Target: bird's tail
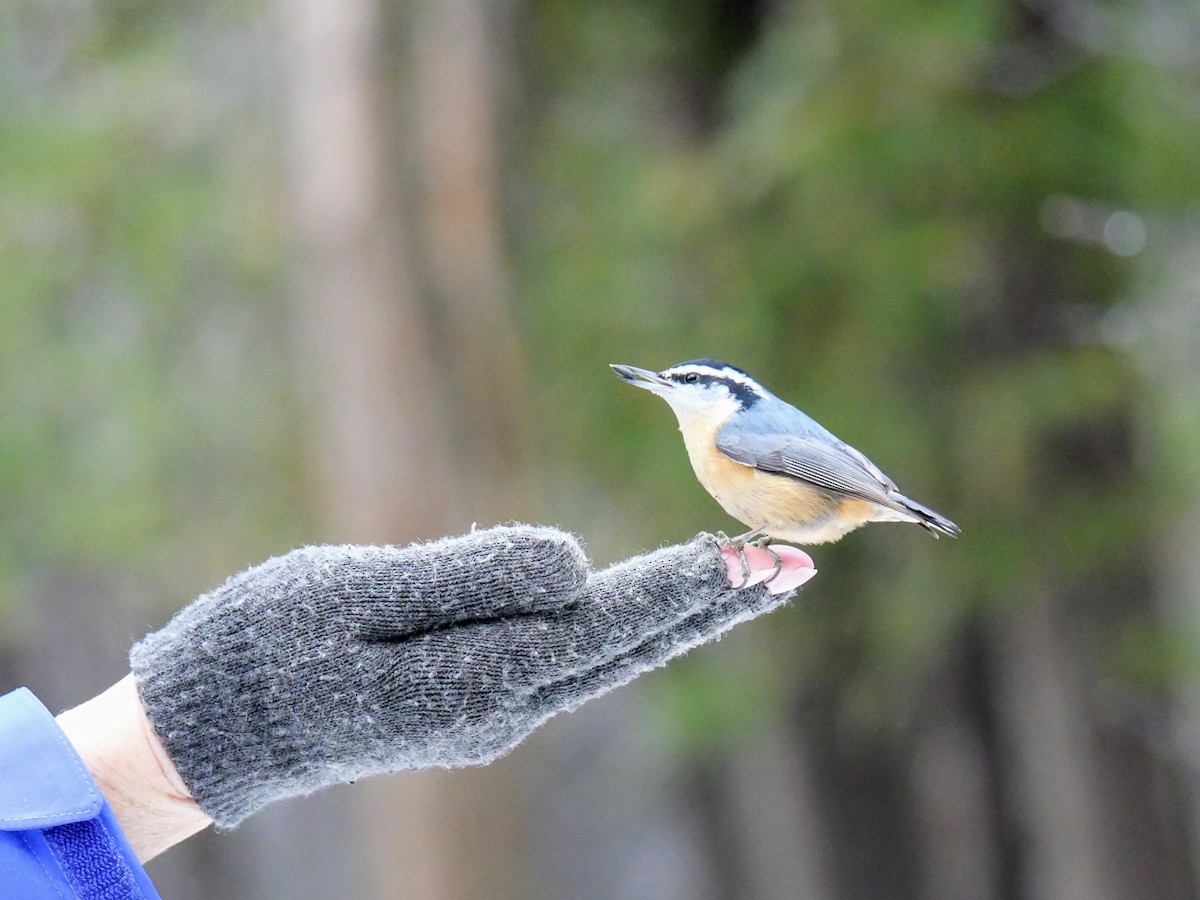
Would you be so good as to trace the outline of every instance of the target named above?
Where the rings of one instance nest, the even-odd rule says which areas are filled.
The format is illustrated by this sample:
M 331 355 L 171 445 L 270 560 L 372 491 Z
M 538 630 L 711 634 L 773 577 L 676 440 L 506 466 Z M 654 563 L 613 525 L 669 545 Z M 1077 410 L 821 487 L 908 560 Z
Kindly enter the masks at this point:
M 959 526 L 943 515 L 899 493 L 892 493 L 890 499 L 894 500 L 906 513 L 910 514 L 915 522 L 923 527 L 936 539 L 941 534 L 956 538 L 960 533 Z

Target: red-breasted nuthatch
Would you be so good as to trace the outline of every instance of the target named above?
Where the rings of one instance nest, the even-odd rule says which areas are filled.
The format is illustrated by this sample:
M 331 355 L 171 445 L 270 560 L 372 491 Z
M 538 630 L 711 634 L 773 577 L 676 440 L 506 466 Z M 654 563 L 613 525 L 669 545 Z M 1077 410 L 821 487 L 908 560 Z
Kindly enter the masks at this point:
M 692 466 L 700 482 L 729 514 L 753 529 L 738 541 L 763 536 L 806 545 L 833 541 L 868 522 L 909 522 L 919 524 L 932 534 L 958 535 L 960 528 L 949 519 L 901 494 L 893 481 L 859 451 L 846 444 L 804 413 L 770 393 L 745 371 L 715 359 L 700 359 L 681 363 L 658 373 L 625 365 L 611 365 L 620 378 L 663 397 L 676 414 Z

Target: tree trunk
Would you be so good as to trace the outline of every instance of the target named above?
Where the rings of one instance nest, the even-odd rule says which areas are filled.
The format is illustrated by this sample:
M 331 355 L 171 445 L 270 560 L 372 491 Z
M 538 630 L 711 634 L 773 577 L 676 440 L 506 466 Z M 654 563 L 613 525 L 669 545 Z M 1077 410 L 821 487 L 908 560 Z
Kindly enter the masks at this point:
M 323 518 L 335 541 L 402 543 L 464 530 L 472 523 L 514 518 L 529 511 L 515 474 L 521 470 L 526 418 L 520 356 L 507 305 L 507 282 L 501 262 L 493 128 L 487 91 L 492 83 L 482 4 L 459 1 L 386 11 L 412 21 L 390 23 L 375 0 L 329 4 L 306 0 L 282 0 L 290 47 L 291 155 L 300 251 L 297 291 L 302 304 L 302 357 L 307 375 Z M 490 770 L 411 773 L 373 782 L 355 792 L 375 896 L 435 900 L 510 895 L 517 835 L 501 776 Z M 398 25 L 398 65 L 379 65 L 382 37 Z

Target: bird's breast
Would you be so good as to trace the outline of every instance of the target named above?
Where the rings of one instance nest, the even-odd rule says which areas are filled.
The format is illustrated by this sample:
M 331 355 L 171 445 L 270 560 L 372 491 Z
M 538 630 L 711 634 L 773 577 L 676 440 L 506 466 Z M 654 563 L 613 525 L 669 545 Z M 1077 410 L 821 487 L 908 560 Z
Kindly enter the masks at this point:
M 688 428 L 682 428 L 690 461 L 700 483 L 729 514 L 751 528 L 772 527 L 791 526 L 816 519 L 831 511 L 836 503 L 828 494 L 794 478 L 764 471 L 735 462 L 718 450 L 714 444 L 719 422 L 694 423 Z
M 769 472 L 735 462 L 717 449 L 714 441 L 722 422 L 694 419 L 681 427 L 690 461 L 700 483 L 718 502 L 726 512 L 752 529 L 762 529 L 766 535 L 783 540 L 807 544 L 822 543 L 835 540 L 876 517 L 875 505 L 864 501 L 837 495 L 790 476 Z

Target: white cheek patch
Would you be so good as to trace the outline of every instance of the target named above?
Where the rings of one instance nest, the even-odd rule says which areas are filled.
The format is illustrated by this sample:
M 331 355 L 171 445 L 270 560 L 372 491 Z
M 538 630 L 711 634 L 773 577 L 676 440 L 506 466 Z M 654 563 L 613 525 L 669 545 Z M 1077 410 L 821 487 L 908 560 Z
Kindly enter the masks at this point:
M 714 424 L 717 428 L 724 424 L 738 409 L 738 403 L 729 396 L 714 398 L 710 396 L 672 396 L 668 400 L 680 423 L 681 429 L 689 427 L 694 423 Z

